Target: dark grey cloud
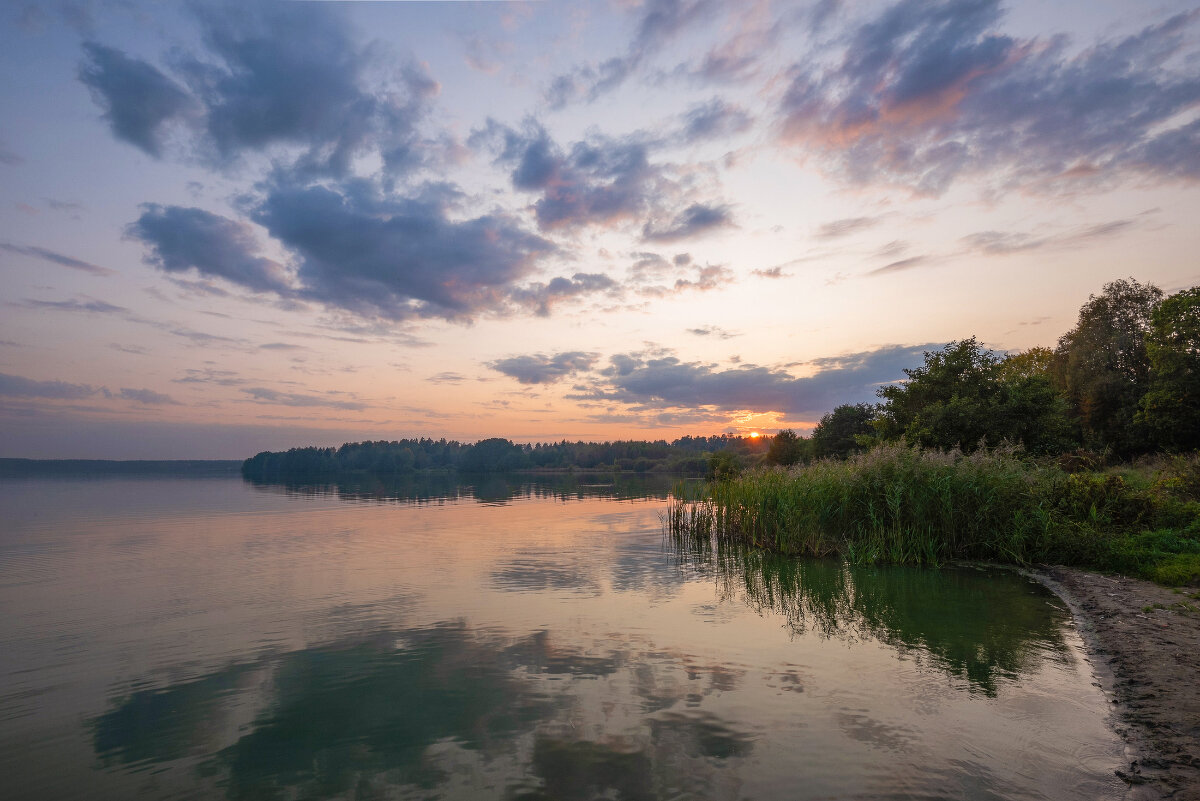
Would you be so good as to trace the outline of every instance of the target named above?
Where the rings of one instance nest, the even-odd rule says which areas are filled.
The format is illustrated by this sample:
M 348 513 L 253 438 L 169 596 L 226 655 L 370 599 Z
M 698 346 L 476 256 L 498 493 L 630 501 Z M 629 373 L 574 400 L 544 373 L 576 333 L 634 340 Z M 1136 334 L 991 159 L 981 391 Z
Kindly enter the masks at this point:
M 143 405 L 181 405 L 178 401 L 168 395 L 160 393 L 147 389 L 121 388 L 118 394 L 119 397 L 126 400 L 130 400 Z
M 555 277 L 547 283 L 536 283 L 512 290 L 509 295 L 510 299 L 518 305 L 533 309 L 538 316 L 548 316 L 553 306 L 564 300 L 596 293 L 619 294 L 621 287 L 615 280 L 605 274 L 591 273 L 576 273 L 571 278 Z
M 0 250 L 38 259 L 95 275 L 114 275 L 116 271 L 36 246 L 22 246 L 7 242 L 0 242 Z
M 608 367 L 600 371 L 591 385 L 570 397 L 577 400 L 605 401 L 641 406 L 656 404 L 661 407 L 714 408 L 727 411 L 750 410 L 763 412 L 776 411 L 793 417 L 813 419 L 841 404 L 873 401 L 878 386 L 905 378 L 903 370 L 921 363 L 924 352 L 937 346 L 894 346 L 815 361 L 812 366 L 818 369 L 812 376 L 796 377 L 784 370 L 754 365 L 726 369 L 700 362 L 683 362 L 674 355 L 619 354 L 611 358 Z
M 733 225 L 732 213 L 727 205 L 713 206 L 696 203 L 684 209 L 664 227 L 659 228 L 648 222 L 643 229 L 643 240 L 659 242 L 673 242 L 699 235 L 716 229 Z
M 126 234 L 148 246 L 146 262 L 170 273 L 184 272 L 194 269 L 203 276 L 222 278 L 258 292 L 290 293 L 288 274 L 280 264 L 257 254 L 260 249 L 253 232 L 249 225 L 197 208 L 144 204 L 141 218 L 127 227 Z
M 355 401 L 321 395 L 283 392 L 263 387 L 245 388 L 242 391 L 258 402 L 269 403 L 294 407 L 325 407 L 346 410 L 362 410 L 366 408 L 365 404 Z
M 531 272 L 538 258 L 556 251 L 551 243 L 523 229 L 517 221 L 497 213 L 459 221 L 450 218 L 443 198 L 436 193 L 408 198 L 386 197 L 360 183 L 346 186 L 276 187 L 254 212 L 255 220 L 296 254 L 298 264 L 299 296 L 361 314 L 397 320 L 413 317 L 468 319 L 484 311 L 502 309 L 510 302 L 510 291 Z
M 746 131 L 753 124 L 750 115 L 737 105 L 730 104 L 719 98 L 714 98 L 708 102 L 694 106 L 684 114 L 680 137 L 685 143 L 693 143 L 718 138 L 722 138 Z
M 190 7 L 200 24 L 204 50 L 198 54 L 172 53 L 170 59 L 179 80 L 167 76 L 159 68 L 104 45 L 88 43 L 79 75 L 105 113 L 116 136 L 155 156 L 161 155 L 165 128 L 173 121 L 183 122 L 193 136 L 194 155 L 207 162 L 229 166 L 245 153 L 264 152 L 278 147 L 299 149 L 298 158 L 285 166 L 291 173 L 311 176 L 346 176 L 355 156 L 368 151 L 379 154 L 388 173 L 400 173 L 421 164 L 437 144 L 425 141 L 417 130 L 440 87 L 421 67 L 412 63 L 391 70 L 387 86 L 372 86 L 371 71 L 380 66 L 380 49 L 357 43 L 339 10 L 317 3 L 195 4 Z
M 634 36 L 626 52 L 594 65 L 582 65 L 569 72 L 553 78 L 545 94 L 545 98 L 552 109 L 559 109 L 576 100 L 591 102 L 619 87 L 659 50 L 689 26 L 711 20 L 717 5 L 714 0 L 647 0 L 638 7 L 639 15 Z
M 638 137 L 613 139 L 596 134 L 563 150 L 541 125 L 529 120 L 519 132 L 489 120 L 487 127 L 471 136 L 471 143 L 477 145 L 490 144 L 498 149 L 498 163 L 513 164 L 512 181 L 516 189 L 541 193 L 533 206 L 540 229 L 550 230 L 628 220 L 643 216 L 664 193 L 663 167 L 650 165 L 648 142 Z
M 131 144 L 154 157 L 161 157 L 166 126 L 173 121 L 186 121 L 198 112 L 198 105 L 193 97 L 180 85 L 151 64 L 128 56 L 120 50 L 90 42 L 83 45 L 85 58 L 79 69 L 79 79 L 90 89 L 95 100 L 102 109 L 115 137 Z
M 488 363 L 489 367 L 515 379 L 521 384 L 535 384 L 552 383 L 576 373 L 588 370 L 594 365 L 598 358 L 598 354 L 575 351 L 547 355 L 547 354 L 522 355 L 498 360 Z
M 62 400 L 73 400 L 92 397 L 102 390 L 91 385 L 70 383 L 59 381 L 41 381 L 10 374 L 0 373 L 0 396 L 11 397 L 38 398 Z
M 1003 14 L 999 0 L 905 0 L 887 7 L 838 40 L 841 50 L 795 66 L 781 108 L 785 140 L 824 154 L 830 167 L 852 182 L 900 182 L 924 194 L 942 194 L 960 175 L 992 172 L 999 191 L 1016 183 L 1053 190 L 1067 182 L 1112 179 L 1123 172 L 1138 172 L 1162 178 L 1200 178 L 1200 123 L 1178 124 L 1179 115 L 1200 102 L 1200 62 L 1195 49 L 1195 31 L 1200 12 L 1186 12 L 1123 37 L 1105 40 L 1075 52 L 1065 37 L 1021 41 L 998 31 Z
M 441 383 L 454 384 L 459 384 L 468 379 L 460 373 L 449 371 L 443 371 L 427 378 L 426 380 L 432 383 L 443 384 Z
M 836 220 L 819 226 L 815 235 L 817 239 L 825 240 L 843 237 L 873 227 L 881 222 L 881 217 L 855 217 Z
M 612 226 L 643 220 L 672 220 L 664 229 L 680 228 L 680 235 L 731 222 L 728 206 L 697 201 L 697 191 L 677 165 L 650 159 L 654 151 L 668 146 L 681 135 L 656 138 L 640 133 L 615 138 L 594 132 L 566 147 L 559 145 L 539 122 L 528 118 L 518 130 L 489 119 L 483 128 L 475 130 L 467 141 L 472 148 L 491 150 L 498 165 L 510 166 L 514 189 L 540 194 L 533 207 L 538 224 L 543 231 L 567 230 L 587 226 Z

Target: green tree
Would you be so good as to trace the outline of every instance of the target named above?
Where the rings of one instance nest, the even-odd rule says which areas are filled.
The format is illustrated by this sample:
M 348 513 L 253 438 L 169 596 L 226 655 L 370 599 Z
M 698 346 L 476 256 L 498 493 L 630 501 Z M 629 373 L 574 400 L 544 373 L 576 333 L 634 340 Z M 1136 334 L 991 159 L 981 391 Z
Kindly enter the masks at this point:
M 1070 443 L 1069 411 L 1046 376 L 1005 369 L 1004 360 L 972 338 L 949 343 L 942 351 L 926 352 L 924 366 L 906 370 L 907 381 L 879 389 L 883 401 L 875 427 L 887 440 L 903 437 L 913 444 L 942 449 L 959 447 L 969 452 L 981 444 L 994 447 L 1004 441 L 1020 442 L 1033 453 L 1058 451 Z
M 1055 354 L 1052 376 L 1081 424 L 1086 444 L 1092 447 L 1110 448 L 1119 455 L 1126 456 L 1148 450 L 1152 445 L 1147 427 L 1136 418 L 1140 401 L 1149 388 L 1150 363 L 1146 347 L 1152 316 L 1163 295 L 1159 288 L 1130 279 L 1107 283 L 1101 295 L 1092 295 L 1081 309 L 1076 326 L 1059 339 Z
M 793 429 L 783 429 L 772 438 L 766 456 L 766 461 L 771 464 L 789 466 L 803 460 L 806 441 L 797 435 Z
M 1200 287 L 1194 287 L 1167 297 L 1153 312 L 1146 347 L 1149 366 L 1149 391 L 1140 399 L 1137 421 L 1146 427 L 1156 445 L 1167 450 L 1190 450 L 1200 448 Z
M 863 439 L 871 436 L 874 431 L 873 422 L 876 417 L 876 410 L 871 404 L 860 403 L 852 405 L 846 404 L 837 407 L 831 412 L 824 415 L 814 430 L 812 437 L 813 449 L 816 456 L 821 457 L 835 456 L 844 457 L 850 453 L 861 448 Z

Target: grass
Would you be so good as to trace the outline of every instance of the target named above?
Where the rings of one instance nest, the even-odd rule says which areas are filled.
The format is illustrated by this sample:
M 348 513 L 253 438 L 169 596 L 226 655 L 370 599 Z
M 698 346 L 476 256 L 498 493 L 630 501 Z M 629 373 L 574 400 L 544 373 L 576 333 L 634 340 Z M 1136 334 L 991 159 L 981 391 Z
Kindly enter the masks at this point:
M 856 563 L 885 562 L 935 564 L 952 560 L 982 560 L 1021 564 L 1050 562 L 1132 574 L 1177 586 L 1200 582 L 1200 456 L 1161 459 L 1101 472 L 1069 473 L 1052 463 L 1027 459 L 1018 449 L 1005 447 L 968 454 L 925 450 L 899 445 L 885 445 L 843 460 L 821 460 L 793 468 L 760 470 L 676 493 L 664 522 L 678 536 L 731 538 L 783 553 L 814 556 L 840 555 Z

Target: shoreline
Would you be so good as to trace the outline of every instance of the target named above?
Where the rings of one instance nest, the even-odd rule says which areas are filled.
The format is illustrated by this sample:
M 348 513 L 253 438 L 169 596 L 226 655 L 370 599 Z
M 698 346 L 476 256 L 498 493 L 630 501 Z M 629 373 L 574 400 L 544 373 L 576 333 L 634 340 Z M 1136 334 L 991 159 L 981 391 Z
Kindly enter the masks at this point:
M 1109 576 L 1064 566 L 1044 566 L 1026 573 L 1057 593 L 1068 604 L 1105 691 L 1113 699 L 1113 727 L 1125 742 L 1128 765 L 1116 772 L 1129 786 L 1128 798 L 1137 801 L 1168 799 L 1175 801 L 1200 801 L 1200 599 L 1143 580 L 1121 576 Z

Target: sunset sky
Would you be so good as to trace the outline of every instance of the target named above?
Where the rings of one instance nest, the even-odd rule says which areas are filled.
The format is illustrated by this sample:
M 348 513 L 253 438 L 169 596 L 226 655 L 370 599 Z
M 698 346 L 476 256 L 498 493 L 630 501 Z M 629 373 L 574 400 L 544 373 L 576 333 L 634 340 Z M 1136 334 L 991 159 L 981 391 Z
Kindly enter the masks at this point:
M 5 2 L 0 15 L 0 456 L 102 458 L 243 458 L 260 450 L 412 436 L 530 441 L 650 438 L 810 427 L 838 403 L 865 401 L 945 342 L 973 336 L 1000 352 L 1054 344 L 1107 281 L 1132 276 L 1172 292 L 1200 283 L 1200 14 L 1196 0 L 1037 2 L 721 2 L 717 0 L 615 0 L 611 2 L 79 2 Z

